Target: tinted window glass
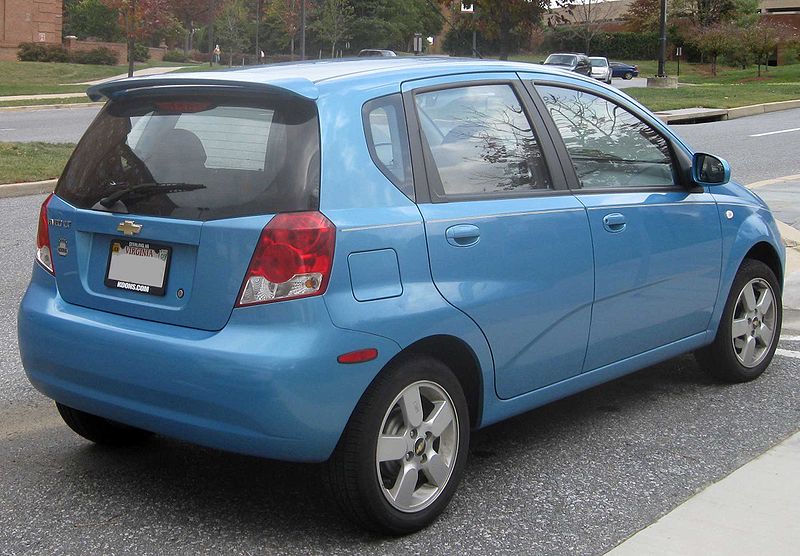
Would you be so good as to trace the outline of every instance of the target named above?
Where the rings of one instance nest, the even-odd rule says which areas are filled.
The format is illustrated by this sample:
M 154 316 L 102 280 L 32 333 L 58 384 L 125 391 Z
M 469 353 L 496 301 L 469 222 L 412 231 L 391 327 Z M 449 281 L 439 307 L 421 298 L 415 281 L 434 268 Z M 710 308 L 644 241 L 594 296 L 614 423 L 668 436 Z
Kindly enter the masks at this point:
M 540 148 L 527 117 L 513 89 L 507 85 L 481 85 L 448 89 L 418 94 L 415 98 L 419 114 L 420 124 L 434 160 L 444 195 L 467 195 L 518 192 L 550 189 L 551 183 Z
M 82 139 L 59 181 L 56 193 L 65 200 L 81 208 L 200 220 L 315 209 L 319 206 L 319 134 L 315 104 L 297 99 L 266 95 L 257 100 L 248 97 L 228 94 L 195 96 L 151 96 L 111 102 L 103 110 Z
M 374 162 L 389 180 L 405 194 L 410 198 L 414 199 L 413 185 L 410 158 L 410 150 L 402 104 L 401 96 L 397 94 L 373 100 L 366 104 L 364 108 L 365 129 L 370 153 Z
M 671 186 L 675 183 L 670 150 L 667 140 L 653 128 L 622 107 L 605 99 L 586 92 L 551 86 L 537 86 L 538 90 L 557 126 L 565 143 L 583 188 L 603 188 L 661 186 Z

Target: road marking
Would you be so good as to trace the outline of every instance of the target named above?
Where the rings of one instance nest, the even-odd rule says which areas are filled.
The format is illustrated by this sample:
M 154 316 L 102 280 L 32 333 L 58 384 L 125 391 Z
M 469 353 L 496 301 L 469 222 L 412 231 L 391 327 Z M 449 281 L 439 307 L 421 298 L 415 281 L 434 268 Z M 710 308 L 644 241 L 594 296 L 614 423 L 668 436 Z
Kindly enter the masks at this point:
M 781 349 L 779 348 L 775 350 L 775 354 L 787 357 L 796 359 L 800 359 L 800 352 L 789 350 Z
M 800 341 L 800 335 L 782 335 L 781 337 L 780 335 L 780 340 L 787 341 Z
M 0 131 L 14 131 L 17 129 L 15 128 L 0 128 Z
M 775 131 L 762 133 L 749 135 L 749 137 L 760 137 L 773 135 L 786 133 L 800 131 L 800 128 L 792 128 L 790 129 L 781 130 Z

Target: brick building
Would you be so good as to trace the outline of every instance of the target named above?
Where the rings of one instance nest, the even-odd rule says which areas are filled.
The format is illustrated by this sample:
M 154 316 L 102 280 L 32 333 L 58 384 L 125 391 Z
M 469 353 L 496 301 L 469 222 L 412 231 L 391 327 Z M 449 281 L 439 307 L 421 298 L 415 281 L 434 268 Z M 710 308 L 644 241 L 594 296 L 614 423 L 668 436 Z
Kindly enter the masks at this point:
M 15 60 L 19 42 L 36 42 L 54 44 L 60 44 L 62 39 L 62 0 L 0 0 L 0 60 Z

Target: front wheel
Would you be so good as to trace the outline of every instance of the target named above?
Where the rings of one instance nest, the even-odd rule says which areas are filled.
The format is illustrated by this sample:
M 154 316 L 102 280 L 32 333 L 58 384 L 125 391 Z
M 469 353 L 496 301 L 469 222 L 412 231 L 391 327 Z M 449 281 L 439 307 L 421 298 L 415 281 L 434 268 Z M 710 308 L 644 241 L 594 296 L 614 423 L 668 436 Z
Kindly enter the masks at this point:
M 765 264 L 756 260 L 746 259 L 734 279 L 714 342 L 696 353 L 697 360 L 716 378 L 729 382 L 744 382 L 752 380 L 761 375 L 772 360 L 780 335 L 782 320 L 782 305 L 780 285 L 772 270 Z
M 460 384 L 448 367 L 436 359 L 425 356 L 412 356 L 392 365 L 371 384 L 356 409 L 328 465 L 328 486 L 336 501 L 345 513 L 367 529 L 394 535 L 414 532 L 430 524 L 444 509 L 453 495 L 462 476 L 467 457 L 470 424 L 466 400 Z
M 626 72 L 623 77 L 626 80 L 630 80 L 633 78 L 633 74 L 630 72 Z

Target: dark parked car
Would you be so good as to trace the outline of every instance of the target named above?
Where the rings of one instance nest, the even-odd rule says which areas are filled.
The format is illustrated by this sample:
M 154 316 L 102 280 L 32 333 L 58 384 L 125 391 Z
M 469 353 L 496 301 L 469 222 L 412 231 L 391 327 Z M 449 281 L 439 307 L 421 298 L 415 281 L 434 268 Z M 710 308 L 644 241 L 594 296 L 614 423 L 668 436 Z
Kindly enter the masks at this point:
M 639 73 L 638 67 L 634 65 L 631 65 L 620 62 L 610 62 L 609 64 L 612 69 L 612 78 L 622 78 L 629 80 L 634 77 L 638 77 Z
M 568 53 L 555 53 L 548 56 L 544 63 L 546 65 L 559 66 L 579 74 L 591 76 L 591 63 L 588 57 L 584 54 Z

